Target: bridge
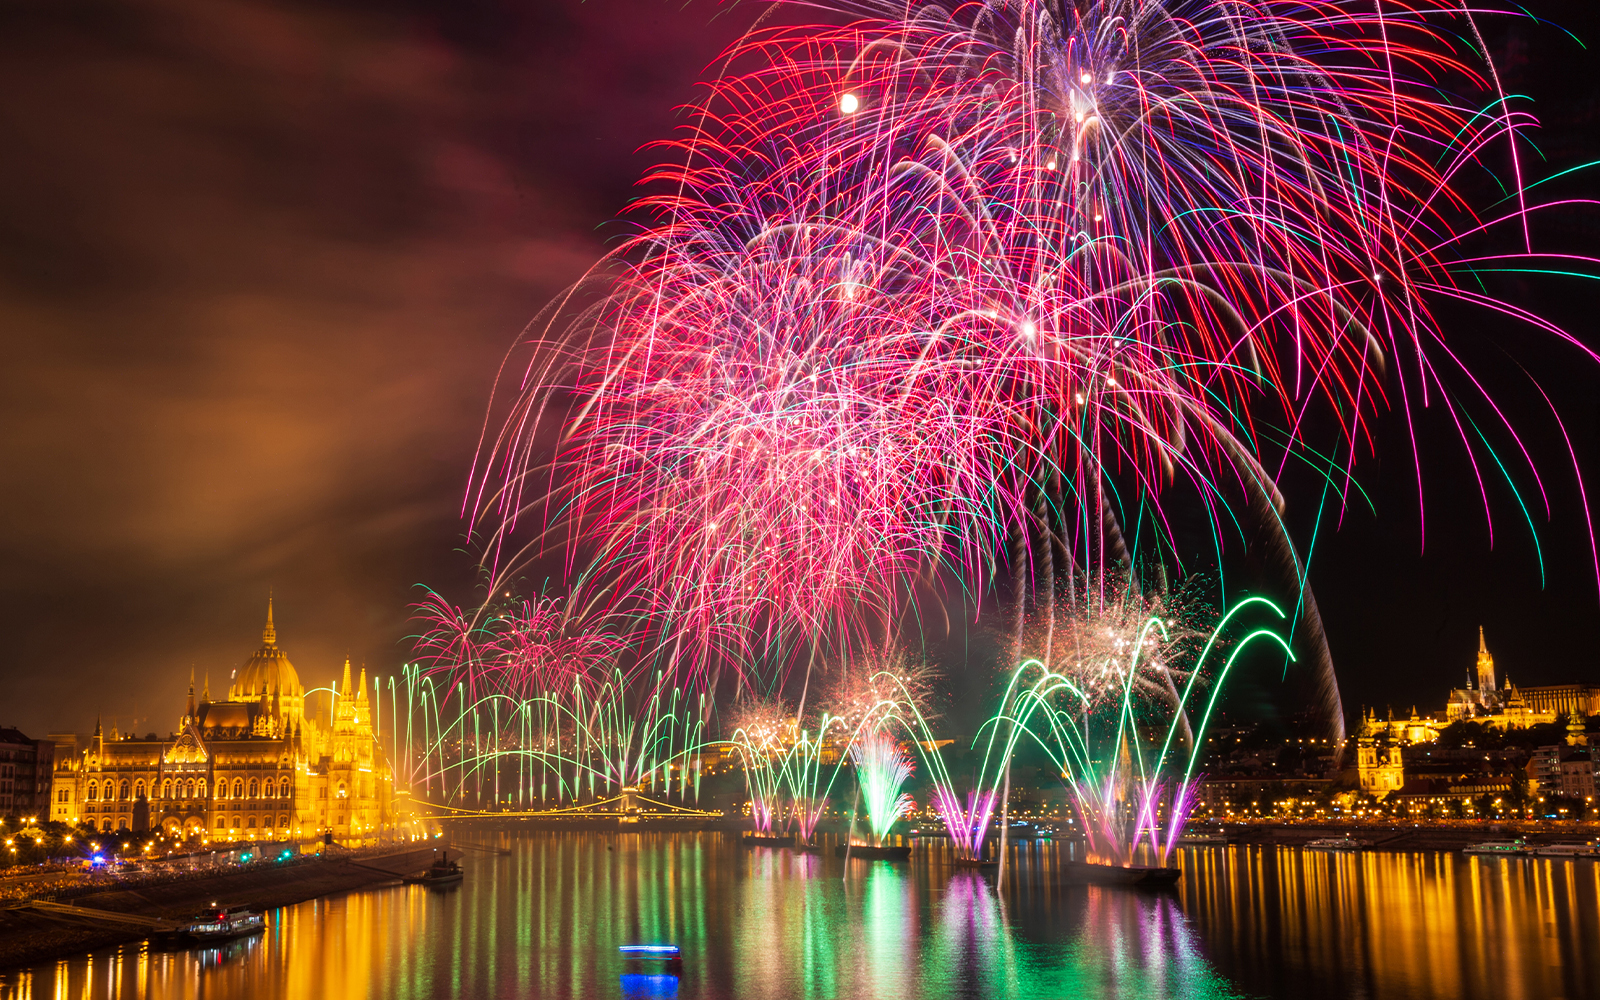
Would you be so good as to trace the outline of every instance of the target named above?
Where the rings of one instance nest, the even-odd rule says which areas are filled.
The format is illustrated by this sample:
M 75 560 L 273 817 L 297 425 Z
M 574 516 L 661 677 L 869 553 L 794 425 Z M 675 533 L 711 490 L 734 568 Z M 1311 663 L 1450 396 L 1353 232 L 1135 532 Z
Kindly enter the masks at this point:
M 585 804 L 537 810 L 483 810 L 444 805 L 417 800 L 415 804 L 435 811 L 436 818 L 463 819 L 524 819 L 585 821 L 600 820 L 614 820 L 621 826 L 636 825 L 643 822 L 712 820 L 724 817 L 722 810 L 702 810 L 651 799 L 639 794 L 638 787 L 626 786 L 612 797 Z

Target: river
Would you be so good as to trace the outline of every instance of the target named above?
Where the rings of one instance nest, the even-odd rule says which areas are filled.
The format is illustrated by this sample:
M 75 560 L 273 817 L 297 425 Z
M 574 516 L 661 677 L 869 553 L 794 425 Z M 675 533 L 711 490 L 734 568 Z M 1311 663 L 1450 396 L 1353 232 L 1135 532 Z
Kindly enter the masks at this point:
M 1471 998 L 1505 1000 L 1600 997 L 1600 863 L 1591 860 L 1474 858 L 1444 852 L 1331 854 L 1284 847 L 1192 847 L 1178 855 L 1185 875 L 1175 889 L 1152 891 L 1060 885 L 1053 869 L 1073 846 L 1045 841 L 1019 844 L 1004 893 L 996 895 L 993 874 L 952 869 L 941 861 L 941 843 L 923 844 L 910 863 L 844 861 L 778 850 L 741 848 L 729 835 L 713 833 L 548 833 L 501 837 L 511 854 L 467 853 L 467 880 L 456 888 L 384 887 L 310 901 L 271 912 L 267 934 L 219 948 L 164 952 L 134 944 L 31 969 L 0 973 L 0 1000 L 347 1000 L 484 1000 L 506 998 L 924 998 L 1057 997 L 1072 1000 L 1241 997 L 1384 1000 Z M 623 967 L 618 944 L 667 941 L 681 946 L 685 958 L 678 978 Z

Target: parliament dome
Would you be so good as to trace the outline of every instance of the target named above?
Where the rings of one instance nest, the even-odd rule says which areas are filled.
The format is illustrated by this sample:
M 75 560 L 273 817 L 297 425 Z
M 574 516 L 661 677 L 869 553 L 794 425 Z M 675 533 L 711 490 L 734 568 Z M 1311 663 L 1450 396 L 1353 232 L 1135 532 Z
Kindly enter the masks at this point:
M 261 646 L 234 675 L 228 694 L 228 701 L 257 701 L 264 695 L 270 698 L 278 696 L 283 714 L 299 717 L 303 709 L 304 690 L 296 670 L 285 653 L 277 644 L 272 608 L 270 600 Z

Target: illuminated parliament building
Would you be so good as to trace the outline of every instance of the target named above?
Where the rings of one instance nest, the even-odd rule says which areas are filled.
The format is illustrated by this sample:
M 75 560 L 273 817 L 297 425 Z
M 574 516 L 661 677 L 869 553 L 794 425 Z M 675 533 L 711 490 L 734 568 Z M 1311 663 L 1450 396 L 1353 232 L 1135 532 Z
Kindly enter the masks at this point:
M 86 748 L 58 756 L 52 787 L 51 819 L 77 824 L 86 822 L 103 831 L 156 829 L 215 841 L 312 838 L 330 833 L 337 842 L 352 843 L 374 838 L 393 827 L 393 778 L 374 733 L 364 671 L 353 687 L 348 659 L 330 718 L 307 715 L 305 690 L 293 665 L 278 645 L 270 601 L 261 646 L 233 675 L 225 700 L 212 701 L 208 686 L 197 702 L 191 678 L 186 711 L 170 737 L 105 734 L 99 723 Z

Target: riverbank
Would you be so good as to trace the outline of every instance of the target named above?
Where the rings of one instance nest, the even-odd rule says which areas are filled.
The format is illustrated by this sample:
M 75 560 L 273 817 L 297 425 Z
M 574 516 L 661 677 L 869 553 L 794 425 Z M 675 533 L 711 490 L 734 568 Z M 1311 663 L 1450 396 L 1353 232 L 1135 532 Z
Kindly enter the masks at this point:
M 1476 843 L 1522 839 L 1531 845 L 1593 841 L 1600 833 L 1600 825 L 1589 823 L 1566 823 L 1555 825 L 1530 822 L 1439 824 L 1325 824 L 1260 822 L 1238 825 L 1233 824 L 1219 825 L 1218 829 L 1232 845 L 1299 846 L 1316 839 L 1346 837 L 1368 841 L 1371 849 L 1398 851 L 1456 851 Z
M 72 899 L 70 904 L 88 909 L 177 920 L 214 901 L 250 905 L 264 910 L 289 905 L 325 895 L 386 883 L 428 867 L 437 855 L 435 847 L 409 847 L 354 856 L 340 854 L 281 865 L 263 864 L 125 889 L 111 888 Z M 97 949 L 142 940 L 142 933 L 119 928 L 77 927 L 51 923 L 31 912 L 0 908 L 0 969 L 43 963 Z

